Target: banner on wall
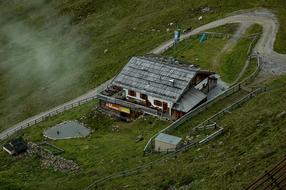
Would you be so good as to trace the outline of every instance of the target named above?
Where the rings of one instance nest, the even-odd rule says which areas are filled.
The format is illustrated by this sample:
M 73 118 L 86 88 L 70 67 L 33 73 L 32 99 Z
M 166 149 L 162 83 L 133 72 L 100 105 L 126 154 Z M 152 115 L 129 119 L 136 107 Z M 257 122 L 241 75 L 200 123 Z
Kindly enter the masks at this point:
M 106 102 L 106 106 L 112 109 L 125 113 L 130 114 L 130 108 L 127 108 L 117 104 L 107 103 Z

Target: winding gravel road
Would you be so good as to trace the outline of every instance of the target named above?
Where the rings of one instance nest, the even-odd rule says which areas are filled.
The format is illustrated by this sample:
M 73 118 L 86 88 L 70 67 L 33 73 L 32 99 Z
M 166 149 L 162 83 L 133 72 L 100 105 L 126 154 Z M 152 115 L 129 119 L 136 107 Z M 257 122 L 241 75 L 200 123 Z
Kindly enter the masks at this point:
M 250 11 L 241 11 L 235 15 L 230 16 L 210 23 L 202 26 L 182 35 L 181 40 L 188 38 L 193 35 L 195 35 L 203 31 L 223 25 L 230 23 L 243 23 L 252 24 L 256 23 L 263 26 L 263 33 L 260 39 L 256 45 L 254 49 L 253 53 L 258 54 L 262 57 L 263 60 L 262 69 L 264 72 L 273 74 L 278 75 L 286 73 L 286 55 L 280 54 L 274 51 L 273 47 L 276 37 L 278 31 L 279 25 L 278 21 L 275 15 L 267 10 L 261 9 L 262 10 Z M 66 103 L 34 116 L 23 121 L 5 130 L 0 133 L 0 141 L 6 138 L 10 135 L 26 127 L 22 127 L 30 123 L 47 115 L 54 112 L 56 110 L 60 110 L 77 102 L 88 98 L 95 97 L 98 91 L 106 86 L 112 80 L 109 80 L 102 85 L 77 98 Z M 149 53 L 159 54 L 165 51 L 172 46 L 173 40 L 171 39 L 154 49 Z M 28 125 L 31 126 L 32 124 Z
M 201 32 L 220 26 L 230 23 L 242 23 L 253 24 L 257 23 L 263 27 L 263 32 L 253 51 L 254 53 L 258 53 L 263 59 L 264 64 L 261 66 L 264 72 L 270 73 L 278 75 L 286 73 L 286 55 L 277 53 L 273 49 L 274 44 L 279 27 L 279 23 L 275 15 L 269 11 L 264 9 L 262 9 L 255 11 L 245 11 L 242 13 L 217 20 L 197 28 L 189 32 L 182 35 L 181 40 L 188 38 L 193 35 L 199 34 Z M 153 50 L 149 53 L 161 54 L 162 53 L 172 46 L 173 40 L 171 39 Z

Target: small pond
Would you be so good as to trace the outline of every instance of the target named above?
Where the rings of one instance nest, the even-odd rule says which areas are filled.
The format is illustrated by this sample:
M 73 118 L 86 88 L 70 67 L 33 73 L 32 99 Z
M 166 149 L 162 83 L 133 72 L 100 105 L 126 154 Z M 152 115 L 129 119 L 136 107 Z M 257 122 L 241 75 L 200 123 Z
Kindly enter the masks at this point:
M 79 138 L 88 136 L 90 134 L 91 130 L 78 121 L 74 120 L 75 121 L 67 121 L 63 122 L 45 130 L 43 133 L 44 136 L 50 139 L 56 140 L 61 139 Z

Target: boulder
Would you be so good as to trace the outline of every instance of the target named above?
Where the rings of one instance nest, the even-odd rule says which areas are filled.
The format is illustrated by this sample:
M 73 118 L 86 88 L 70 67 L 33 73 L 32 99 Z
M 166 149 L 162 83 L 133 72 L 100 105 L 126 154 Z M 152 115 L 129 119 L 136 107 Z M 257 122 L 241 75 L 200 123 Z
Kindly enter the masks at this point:
M 143 135 L 138 135 L 140 136 L 137 136 L 136 142 L 140 142 L 140 141 L 144 140 L 144 139 Z
M 286 112 L 284 111 L 282 111 L 282 112 L 276 115 L 277 120 L 278 119 L 283 118 L 286 116 Z
M 201 9 L 201 12 L 204 13 L 210 12 L 210 7 L 205 7 Z

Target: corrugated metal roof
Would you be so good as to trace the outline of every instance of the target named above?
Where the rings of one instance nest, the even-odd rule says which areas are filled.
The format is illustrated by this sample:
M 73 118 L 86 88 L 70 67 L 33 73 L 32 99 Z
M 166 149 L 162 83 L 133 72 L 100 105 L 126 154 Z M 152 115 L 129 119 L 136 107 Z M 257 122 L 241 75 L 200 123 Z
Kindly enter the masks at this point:
M 191 81 L 196 74 L 198 70 L 190 66 L 176 63 L 171 64 L 165 61 L 167 59 L 141 56 L 137 57 L 132 57 L 128 63 L 112 82 L 112 84 L 118 86 L 132 90 L 175 103 L 181 96 L 189 85 Z
M 181 142 L 182 138 L 175 136 L 170 135 L 163 133 L 159 133 L 159 134 L 155 139 L 155 140 L 170 144 L 175 145 L 177 145 Z
M 191 89 L 187 91 L 175 105 L 174 108 L 176 110 L 184 112 L 188 112 L 189 111 L 197 105 L 203 100 L 207 97 L 207 95 L 200 91 L 194 88 L 191 88 Z

